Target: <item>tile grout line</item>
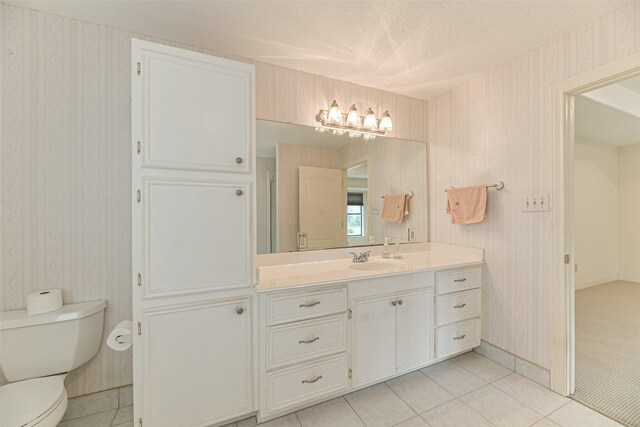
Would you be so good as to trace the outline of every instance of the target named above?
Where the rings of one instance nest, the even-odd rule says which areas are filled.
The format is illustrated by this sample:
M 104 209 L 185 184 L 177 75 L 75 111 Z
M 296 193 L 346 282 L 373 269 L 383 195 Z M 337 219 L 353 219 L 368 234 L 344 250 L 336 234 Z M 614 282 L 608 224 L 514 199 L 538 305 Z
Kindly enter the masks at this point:
M 362 422 L 362 424 L 366 427 L 366 423 L 364 421 L 353 407 L 346 398 L 346 395 L 341 396 L 341 397 L 347 404 L 356 415 L 358 419 Z
M 397 393 L 389 386 L 387 384 L 385 380 L 382 384 L 383 384 L 394 394 L 413 412 L 414 412 L 414 416 L 411 417 L 398 423 L 399 424 L 409 420 L 410 419 L 414 418 L 415 416 L 419 416 L 419 415 L 411 406 L 408 402 L 407 402 Z M 403 376 L 408 374 L 409 373 L 400 376 L 395 378 L 400 378 Z

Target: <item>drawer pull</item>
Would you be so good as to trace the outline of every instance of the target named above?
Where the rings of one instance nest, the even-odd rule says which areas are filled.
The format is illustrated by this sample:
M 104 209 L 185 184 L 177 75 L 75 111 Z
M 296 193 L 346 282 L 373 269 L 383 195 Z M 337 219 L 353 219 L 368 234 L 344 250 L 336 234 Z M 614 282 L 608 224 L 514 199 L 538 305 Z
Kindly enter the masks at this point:
M 243 162 L 243 158 L 239 157 L 235 157 L 237 158 L 235 159 L 237 164 L 242 164 Z
M 320 304 L 320 301 L 317 300 L 310 303 L 300 304 L 299 307 L 302 308 L 306 308 L 315 306 Z
M 318 376 L 314 379 L 308 380 L 302 380 L 302 382 L 303 384 L 307 383 L 309 384 L 314 383 L 322 379 L 322 376 Z
M 465 338 L 466 336 L 464 333 L 463 335 L 455 337 L 453 337 L 453 340 L 461 340 Z
M 308 340 L 299 340 L 299 344 L 307 344 L 312 343 L 319 340 L 320 339 L 319 337 L 315 337 L 315 338 Z
M 236 191 L 236 195 L 238 196 L 242 196 L 243 195 L 243 191 L 241 189 L 237 189 Z
M 403 300 L 399 299 L 401 300 L 398 300 L 398 305 L 402 305 L 403 304 Z
M 458 282 L 457 283 L 461 282 L 465 282 L 466 280 L 466 278 L 461 278 L 463 279 L 454 279 L 454 282 Z
M 397 305 L 398 301 L 396 300 L 395 300 L 391 302 L 391 305 L 395 307 Z
M 466 306 L 466 303 L 462 303 L 464 304 L 455 305 L 452 307 L 456 309 L 463 308 Z

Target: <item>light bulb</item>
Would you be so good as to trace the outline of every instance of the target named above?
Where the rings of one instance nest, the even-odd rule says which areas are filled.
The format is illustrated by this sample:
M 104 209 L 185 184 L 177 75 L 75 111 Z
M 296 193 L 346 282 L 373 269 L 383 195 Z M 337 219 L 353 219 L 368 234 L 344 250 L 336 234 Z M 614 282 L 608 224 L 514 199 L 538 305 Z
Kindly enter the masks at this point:
M 329 129 L 322 127 L 315 127 L 315 130 L 320 133 L 324 133 L 328 132 Z
M 364 134 L 363 137 L 365 141 L 371 141 L 375 139 L 377 137 L 374 135 L 368 134 Z
M 340 129 L 334 129 L 333 132 L 334 135 L 340 136 L 344 135 L 345 131 Z
M 348 111 L 346 122 L 347 126 L 357 127 L 361 126 L 360 125 L 360 120 L 358 114 L 357 108 L 356 108 L 355 104 L 353 104 Z
M 331 105 L 329 109 L 327 120 L 329 123 L 338 124 L 342 124 L 342 112 L 336 101 L 334 100 L 331 104 Z
M 377 130 L 377 123 L 375 115 L 372 109 L 368 108 L 365 112 L 364 118 L 363 125 L 364 128 L 370 130 Z
M 380 120 L 379 129 L 380 131 L 384 132 L 391 131 L 392 129 L 392 121 L 388 111 L 385 111 L 382 115 Z
M 359 138 L 363 135 L 359 132 L 349 132 L 349 137 L 353 139 Z

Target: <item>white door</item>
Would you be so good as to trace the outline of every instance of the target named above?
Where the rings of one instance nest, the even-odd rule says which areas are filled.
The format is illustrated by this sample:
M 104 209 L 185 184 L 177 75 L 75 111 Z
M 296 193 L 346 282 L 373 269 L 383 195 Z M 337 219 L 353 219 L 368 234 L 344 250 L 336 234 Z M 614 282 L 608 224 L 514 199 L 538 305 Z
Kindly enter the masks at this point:
M 420 291 L 399 293 L 397 297 L 396 316 L 397 350 L 397 367 L 398 373 L 411 370 L 419 366 L 427 364 L 433 357 L 433 291 L 429 289 Z
M 352 305 L 352 384 L 355 387 L 374 382 L 396 373 L 396 298 L 394 293 L 386 296 L 353 300 Z
M 143 311 L 144 328 L 142 352 L 143 364 L 143 410 L 144 424 L 156 427 L 181 427 L 202 426 L 224 421 L 247 413 L 252 410 L 249 399 L 251 383 L 251 350 L 250 339 L 251 333 L 250 298 L 245 297 L 231 300 L 216 300 L 159 307 Z
M 345 222 L 346 218 L 346 193 L 344 185 L 346 181 L 346 170 L 299 166 L 299 216 L 300 232 L 307 235 L 307 249 L 332 248 L 345 246 L 346 240 Z
M 254 66 L 134 39 L 132 45 L 132 85 L 133 285 L 134 357 L 134 403 L 135 423 L 147 426 L 202 426 L 221 422 L 253 411 L 251 343 L 251 288 L 255 280 L 255 175 L 253 158 L 255 142 Z

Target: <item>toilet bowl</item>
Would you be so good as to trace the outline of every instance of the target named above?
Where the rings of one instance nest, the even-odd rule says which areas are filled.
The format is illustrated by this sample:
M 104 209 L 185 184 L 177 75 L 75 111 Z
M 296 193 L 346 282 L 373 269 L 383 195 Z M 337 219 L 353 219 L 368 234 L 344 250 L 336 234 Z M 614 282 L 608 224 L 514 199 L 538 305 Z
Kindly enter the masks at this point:
M 68 399 L 64 383 L 66 373 L 84 364 L 96 355 L 100 346 L 106 302 L 101 301 L 96 302 L 64 305 L 61 309 L 54 312 L 28 316 L 25 309 L 0 313 L 0 340 L 2 347 L 0 354 L 0 369 L 10 383 L 0 387 L 0 427 L 56 427 L 67 409 Z
M 62 418 L 67 408 L 67 394 L 64 384 L 64 376 L 52 376 L 27 380 L 9 384 L 0 387 L 0 399 L 2 411 L 0 418 L 0 426 L 55 427 Z

